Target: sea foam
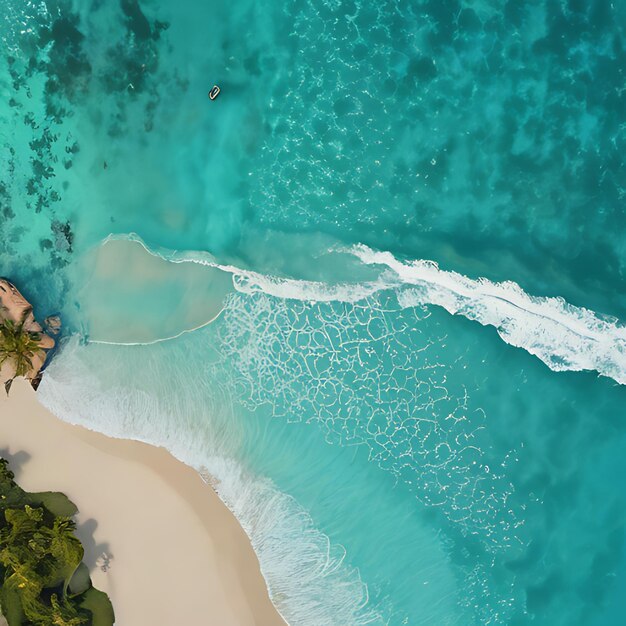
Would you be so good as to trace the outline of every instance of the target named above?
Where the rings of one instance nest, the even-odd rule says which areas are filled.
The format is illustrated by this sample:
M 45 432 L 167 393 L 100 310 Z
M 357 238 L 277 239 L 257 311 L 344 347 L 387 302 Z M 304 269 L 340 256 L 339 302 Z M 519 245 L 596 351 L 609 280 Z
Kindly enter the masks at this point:
M 572 305 L 560 297 L 542 297 L 529 295 L 514 281 L 494 282 L 484 278 L 472 279 L 456 272 L 443 270 L 434 261 L 422 260 L 402 262 L 389 252 L 373 250 L 363 245 L 333 250 L 358 258 L 364 265 L 380 267 L 382 271 L 376 279 L 366 282 L 344 283 L 329 283 L 272 276 L 230 265 L 221 264 L 211 255 L 201 252 L 181 252 L 150 249 L 136 234 L 123 236 L 141 244 L 150 253 L 175 263 L 192 262 L 218 268 L 232 274 L 234 287 L 245 294 L 260 291 L 276 297 L 315 302 L 357 302 L 384 290 L 395 290 L 400 304 L 406 307 L 436 305 L 455 315 L 460 315 L 486 326 L 493 326 L 504 341 L 537 357 L 554 371 L 595 371 L 622 384 L 626 384 L 626 328 L 614 318 L 603 316 L 585 308 Z
M 618 324 L 617 319 L 605 318 L 585 308 L 573 306 L 560 297 L 538 297 L 529 295 L 515 282 L 493 282 L 483 278 L 473 280 L 455 272 L 442 270 L 432 261 L 401 262 L 388 252 L 376 252 L 365 246 L 356 246 L 350 251 L 364 263 L 388 268 L 402 285 L 411 288 L 399 290 L 399 301 L 405 306 L 432 304 L 442 307 L 452 314 L 462 315 L 483 325 L 493 326 L 506 343 L 523 349 L 541 359 L 550 369 L 557 371 L 574 370 L 592 370 L 626 385 L 626 328 Z
M 357 570 L 344 562 L 345 550 L 316 528 L 309 514 L 293 498 L 279 490 L 270 479 L 252 474 L 237 458 L 238 434 L 229 410 L 230 398 L 221 395 L 227 392 L 211 379 L 205 385 L 189 379 L 191 374 L 177 357 L 163 358 L 164 344 L 127 346 L 81 343 L 75 335 L 66 340 L 48 368 L 38 391 L 38 400 L 60 419 L 118 438 L 130 438 L 153 445 L 166 447 L 175 457 L 194 468 L 210 483 L 244 528 L 257 555 L 272 601 L 287 622 L 307 626 L 322 626 L 379 624 L 384 622 L 376 610 L 368 605 L 368 591 Z M 149 378 L 159 381 L 157 390 L 145 388 L 145 380 L 124 386 L 123 369 L 138 371 L 142 367 L 150 371 Z M 175 390 L 183 384 L 183 379 L 187 380 L 186 391 L 195 388 L 197 393 L 176 394 Z M 167 342 L 170 349 L 177 342 Z

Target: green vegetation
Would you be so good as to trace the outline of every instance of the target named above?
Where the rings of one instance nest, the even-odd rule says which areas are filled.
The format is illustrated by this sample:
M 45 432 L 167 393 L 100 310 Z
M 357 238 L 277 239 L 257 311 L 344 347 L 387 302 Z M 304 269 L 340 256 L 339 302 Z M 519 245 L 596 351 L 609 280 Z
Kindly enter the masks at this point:
M 10 626 L 113 626 L 114 614 L 108 596 L 94 588 L 82 560 L 84 551 L 80 542 L 74 535 L 75 523 L 70 517 L 78 510 L 67 497 L 59 493 L 27 493 L 17 485 L 5 459 L 0 458 L 0 607 Z
M 40 349 L 39 344 L 42 336 L 38 333 L 30 333 L 23 328 L 23 324 L 17 324 L 11 320 L 0 321 L 0 368 L 6 362 L 11 362 L 14 368 L 13 377 L 6 382 L 5 387 L 8 394 L 14 377 L 26 376 L 33 366 L 32 360 L 36 352 Z

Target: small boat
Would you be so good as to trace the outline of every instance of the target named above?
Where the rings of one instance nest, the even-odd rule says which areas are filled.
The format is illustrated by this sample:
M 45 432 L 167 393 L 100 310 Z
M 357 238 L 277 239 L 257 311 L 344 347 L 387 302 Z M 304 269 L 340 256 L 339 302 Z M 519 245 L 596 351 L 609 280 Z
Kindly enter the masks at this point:
M 209 90 L 208 96 L 211 100 L 215 100 L 219 94 L 220 92 L 220 88 L 216 85 L 214 85 L 210 91 Z

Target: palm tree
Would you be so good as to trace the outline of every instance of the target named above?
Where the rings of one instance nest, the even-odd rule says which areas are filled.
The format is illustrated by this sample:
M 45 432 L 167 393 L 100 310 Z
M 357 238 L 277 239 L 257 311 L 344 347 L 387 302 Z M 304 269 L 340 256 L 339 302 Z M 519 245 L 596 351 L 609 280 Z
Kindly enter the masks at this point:
M 57 516 L 54 520 L 51 528 L 46 528 L 45 531 L 46 538 L 49 543 L 48 551 L 57 565 L 57 570 L 56 574 L 63 576 L 63 599 L 65 599 L 69 585 L 71 579 L 82 560 L 84 555 L 84 550 L 82 545 L 74 533 L 76 526 L 75 522 L 71 518 Z
M 84 556 L 83 546 L 74 534 L 76 524 L 72 518 L 58 515 L 49 509 L 39 494 L 30 494 L 21 489 L 14 481 L 14 475 L 9 469 L 6 459 L 0 458 L 0 610 L 6 614 L 23 615 L 22 622 L 34 626 L 80 626 L 96 623 L 106 626 L 112 626 L 115 620 L 113 610 L 107 595 L 92 587 L 91 582 L 80 591 L 73 592 L 69 584 Z
M 51 622 L 45 622 L 45 624 L 51 623 L 55 626 L 82 626 L 90 621 L 87 615 L 81 614 L 77 608 L 66 599 L 58 600 L 57 594 L 52 594 L 51 599 Z
M 0 368 L 6 362 L 12 363 L 14 370 L 14 374 L 5 384 L 5 388 L 8 395 L 13 379 L 20 376 L 26 376 L 31 370 L 33 366 L 32 360 L 37 352 L 40 348 L 41 335 L 38 333 L 33 333 L 26 331 L 23 327 L 24 323 L 17 324 L 11 320 L 4 320 L 0 325 Z
M 56 516 L 51 521 L 43 508 L 26 505 L 22 508 L 11 508 L 3 511 L 7 523 L 0 531 L 0 562 L 5 568 L 3 585 L 17 593 L 25 616 L 33 626 L 79 626 L 88 622 L 88 617 L 67 594 L 70 579 L 83 558 L 83 547 L 74 535 L 75 523 L 71 518 Z M 62 583 L 61 593 L 52 593 L 49 604 L 42 600 L 42 590 L 60 588 Z

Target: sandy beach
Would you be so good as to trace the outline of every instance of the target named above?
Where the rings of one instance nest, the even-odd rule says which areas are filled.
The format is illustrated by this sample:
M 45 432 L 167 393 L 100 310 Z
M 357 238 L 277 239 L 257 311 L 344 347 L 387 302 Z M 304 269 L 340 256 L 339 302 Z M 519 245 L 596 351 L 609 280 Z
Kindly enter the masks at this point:
M 194 470 L 174 459 L 167 451 L 134 441 L 117 440 L 59 421 L 37 402 L 35 393 L 24 380 L 14 383 L 10 398 L 0 397 L 0 454 L 8 459 L 20 485 L 28 491 L 62 491 L 78 506 L 78 534 L 85 547 L 85 561 L 89 567 L 94 585 L 110 595 L 116 614 L 116 625 L 123 626 L 183 625 L 188 626 L 272 626 L 285 624 L 270 602 L 257 559 L 245 533 L 231 513 Z

